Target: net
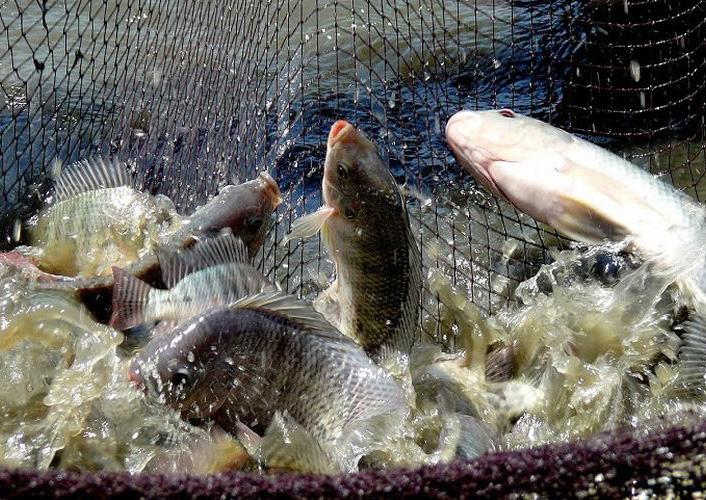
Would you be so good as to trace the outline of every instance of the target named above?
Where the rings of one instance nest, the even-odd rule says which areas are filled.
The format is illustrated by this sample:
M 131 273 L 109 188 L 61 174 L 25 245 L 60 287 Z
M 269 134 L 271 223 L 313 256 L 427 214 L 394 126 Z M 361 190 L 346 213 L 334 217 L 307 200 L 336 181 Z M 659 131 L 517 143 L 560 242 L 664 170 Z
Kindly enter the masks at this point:
M 95 154 L 115 155 L 131 163 L 144 189 L 170 196 L 182 213 L 188 213 L 223 185 L 251 179 L 258 170 L 269 170 L 286 196 L 268 241 L 258 257 L 259 267 L 288 290 L 310 298 L 320 290 L 333 269 L 319 242 L 278 244 L 295 218 L 321 206 L 320 187 L 326 139 L 331 122 L 344 117 L 378 143 L 398 182 L 404 186 L 426 269 L 440 267 L 485 313 L 495 312 L 510 300 L 515 286 L 530 276 L 549 258 L 548 249 L 567 242 L 488 193 L 458 167 L 442 136 L 447 117 L 463 108 L 507 107 L 589 136 L 703 200 L 706 165 L 704 111 L 706 99 L 706 2 L 697 0 L 414 0 L 268 1 L 119 0 L 17 0 L 0 3 L 0 88 L 4 98 L 0 105 L 0 200 L 5 248 L 14 246 L 15 221 L 35 211 L 53 171 L 60 165 Z M 432 319 L 439 315 L 434 290 L 426 290 L 423 314 Z

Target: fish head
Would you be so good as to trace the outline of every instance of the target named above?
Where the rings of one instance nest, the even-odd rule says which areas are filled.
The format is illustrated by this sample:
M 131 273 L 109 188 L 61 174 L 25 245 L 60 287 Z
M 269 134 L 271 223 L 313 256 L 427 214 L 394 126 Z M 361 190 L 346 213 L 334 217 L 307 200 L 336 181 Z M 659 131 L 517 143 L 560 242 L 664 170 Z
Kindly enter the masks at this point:
M 246 245 L 251 256 L 258 251 L 271 226 L 272 213 L 282 202 L 280 190 L 275 180 L 264 171 L 255 179 L 239 185 L 230 185 L 223 187 L 215 197 L 207 204 L 199 209 L 192 217 L 196 232 L 210 234 L 218 234 L 222 229 L 230 228 L 235 236 L 240 237 Z
M 555 212 L 566 208 L 564 197 L 572 192 L 574 185 L 569 172 L 571 166 L 566 158 L 567 152 L 577 140 L 567 132 L 535 119 L 521 115 L 507 109 L 475 111 L 464 110 L 452 116 L 446 126 L 447 142 L 461 165 L 479 182 L 493 194 L 510 202 L 517 208 L 538 220 L 549 223 L 560 215 Z
M 351 124 L 343 120 L 338 120 L 331 128 L 327 144 L 327 153 L 324 167 L 323 194 L 326 205 L 334 209 L 332 219 L 338 221 L 340 229 L 358 227 L 378 218 L 378 211 L 390 206 L 401 207 L 401 198 L 394 179 L 388 168 L 382 160 L 377 146 Z
M 148 396 L 153 397 L 175 410 L 180 411 L 184 418 L 205 418 L 213 414 L 224 403 L 227 393 L 227 387 L 222 383 L 225 379 L 224 374 L 219 372 L 220 352 L 218 343 L 201 325 L 198 317 L 176 328 L 172 334 L 157 337 L 140 353 L 135 356 L 128 369 L 128 378 L 133 385 Z

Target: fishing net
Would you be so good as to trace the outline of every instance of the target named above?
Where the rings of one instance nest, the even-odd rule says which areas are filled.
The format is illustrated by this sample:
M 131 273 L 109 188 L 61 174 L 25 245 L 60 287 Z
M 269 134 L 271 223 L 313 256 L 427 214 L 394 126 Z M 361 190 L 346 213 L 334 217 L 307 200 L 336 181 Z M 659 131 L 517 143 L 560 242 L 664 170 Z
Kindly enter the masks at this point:
M 321 206 L 320 186 L 327 132 L 335 119 L 349 119 L 377 143 L 407 197 L 414 230 L 420 241 L 426 269 L 439 268 L 485 313 L 493 313 L 511 300 L 513 289 L 549 259 L 549 249 L 568 242 L 484 191 L 457 165 L 444 140 L 445 120 L 457 110 L 508 107 L 582 134 L 672 182 L 701 200 L 705 196 L 706 2 L 698 0 L 413 0 L 380 0 L 223 2 L 203 0 L 136 0 L 127 2 L 78 0 L 0 2 L 0 92 L 0 180 L 4 248 L 12 248 L 18 235 L 16 222 L 35 211 L 51 176 L 59 165 L 97 154 L 117 156 L 131 163 L 144 189 L 170 196 L 182 213 L 187 213 L 224 185 L 252 178 L 258 170 L 269 170 L 286 196 L 268 241 L 258 257 L 260 268 L 290 291 L 310 298 L 320 290 L 332 268 L 319 241 L 279 244 L 295 218 Z M 557 492 L 532 486 L 547 481 L 561 484 L 549 458 L 538 467 L 544 453 L 561 461 L 562 453 L 587 458 L 582 480 L 605 478 L 612 486 L 602 493 L 632 494 L 703 487 L 703 429 L 633 437 L 616 435 L 601 441 L 483 459 L 476 465 L 457 465 L 391 476 L 386 483 L 434 480 L 436 494 L 444 492 L 443 480 L 470 478 L 473 485 L 517 477 L 517 492 Z M 595 452 L 629 440 L 626 463 L 616 478 L 615 463 Z M 440 313 L 434 290 L 425 289 L 424 316 L 433 320 Z M 658 479 L 675 463 L 687 463 L 685 482 Z M 374 481 L 367 476 L 346 484 L 347 491 L 364 492 Z M 273 483 L 259 480 L 245 486 L 273 493 Z M 677 446 L 681 452 L 652 455 L 644 451 Z M 52 479 L 43 475 L 36 488 L 51 489 Z M 7 483 L 27 477 L 8 473 L 0 478 Z M 576 464 L 567 458 L 564 469 Z M 71 475 L 66 481 L 85 481 Z

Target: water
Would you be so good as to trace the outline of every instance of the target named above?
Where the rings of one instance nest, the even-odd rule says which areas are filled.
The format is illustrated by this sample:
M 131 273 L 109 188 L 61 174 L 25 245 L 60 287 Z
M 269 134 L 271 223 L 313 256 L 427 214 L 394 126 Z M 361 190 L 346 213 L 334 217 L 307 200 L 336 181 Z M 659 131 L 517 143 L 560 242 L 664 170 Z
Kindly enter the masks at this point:
M 2 382 L 0 441 L 0 461 L 4 466 L 45 469 L 49 466 L 75 470 L 96 470 L 159 471 L 178 460 L 198 440 L 206 447 L 211 441 L 207 431 L 185 424 L 178 415 L 144 399 L 126 379 L 127 362 L 118 356 L 115 348 L 123 339 L 122 334 L 93 321 L 87 311 L 69 294 L 62 291 L 41 289 L 39 284 L 11 266 L 0 265 L 0 286 L 4 294 L 0 307 L 0 321 L 2 325 L 0 370 L 3 374 Z M 192 462 L 189 469 L 198 470 Z
M 537 275 L 519 285 L 515 293 L 517 304 L 504 309 L 492 318 L 484 318 L 459 289 L 451 286 L 443 273 L 435 273 L 430 285 L 441 298 L 441 319 L 438 326 L 443 335 L 454 337 L 463 356 L 453 358 L 438 356 L 436 363 L 419 363 L 417 394 L 443 394 L 452 399 L 457 409 L 464 408 L 501 432 L 501 446 L 513 449 L 542 444 L 576 440 L 598 432 L 630 426 L 662 425 L 690 411 L 702 416 L 706 410 L 704 393 L 686 394 L 679 382 L 678 349 L 681 343 L 671 326 L 682 299 L 669 280 L 654 276 L 649 266 L 621 258 L 616 245 L 558 252 L 552 265 L 543 265 Z M 489 382 L 484 375 L 490 345 L 512 345 L 515 357 L 512 377 L 506 382 Z M 662 424 L 653 421 L 664 417 Z
M 458 167 L 442 136 L 446 118 L 461 108 L 507 107 L 551 121 L 557 120 L 571 59 L 587 38 L 571 20 L 583 14 L 587 2 L 502 1 L 448 2 L 437 0 L 405 2 L 254 2 L 241 9 L 215 2 L 183 0 L 172 2 L 30 2 L 0 4 L 5 35 L 0 43 L 0 80 L 5 99 L 0 105 L 0 139 L 4 226 L 12 228 L 18 214 L 31 213 L 45 173 L 56 158 L 65 163 L 98 152 L 132 160 L 147 190 L 166 193 L 185 214 L 224 184 L 250 179 L 257 168 L 270 170 L 286 197 L 259 262 L 262 269 L 287 289 L 311 299 L 330 282 L 333 268 L 318 240 L 279 246 L 293 219 L 318 208 L 326 138 L 332 121 L 341 118 L 351 121 L 376 142 L 407 197 L 413 228 L 421 243 L 427 281 L 423 307 L 423 333 L 447 346 L 472 344 L 463 335 L 479 335 L 473 325 L 486 325 L 484 313 L 504 311 L 497 324 L 488 321 L 485 344 L 539 332 L 557 342 L 584 330 L 581 317 L 567 298 L 583 297 L 586 309 L 605 313 L 610 293 L 597 285 L 572 288 L 514 311 L 503 309 L 538 280 L 525 283 L 552 257 L 548 247 L 568 247 L 568 243 L 486 192 Z M 60 457 L 28 462 L 32 452 L 8 462 L 13 465 L 152 470 L 162 452 L 179 454 L 211 439 L 193 426 L 182 429 L 173 415 L 132 439 L 133 428 L 119 426 L 127 411 L 117 411 L 117 402 L 147 418 L 165 417 L 158 409 L 148 409 L 119 378 L 121 362 L 106 355 L 94 367 L 112 382 L 76 407 L 86 423 L 83 436 L 66 442 Z M 561 434 L 559 424 L 572 416 L 551 414 L 549 406 L 534 408 L 506 440 L 509 447 L 577 437 L 640 416 L 655 415 L 654 406 L 645 405 L 628 413 L 614 406 L 631 388 L 614 362 L 593 353 L 590 361 L 576 366 L 575 356 L 559 357 L 564 365 L 541 385 L 510 385 L 470 394 L 473 406 L 499 428 L 537 399 L 534 391 L 555 390 L 555 403 L 581 395 L 567 380 L 585 377 L 606 413 L 576 422 L 573 433 Z M 618 151 L 701 199 L 706 195 L 704 144 L 675 141 L 619 147 Z M 30 395 L 46 396 L 51 388 L 25 365 L 15 369 L 27 394 L 7 393 L 29 411 L 48 411 L 40 405 L 28 404 Z M 673 367 L 658 363 L 649 386 L 668 395 Z M 649 332 L 670 339 L 660 316 L 627 333 L 641 339 Z M 32 434 L 7 421 L 3 436 L 13 446 Z M 154 444 L 176 428 L 185 441 L 172 448 Z M 34 359 L 46 367 L 56 364 L 55 355 L 40 346 Z M 463 323 L 449 311 L 449 300 L 471 317 Z M 455 290 L 439 303 L 439 282 Z M 518 403 L 507 395 L 515 389 L 526 397 Z M 610 381 L 602 385 L 595 374 L 610 373 Z M 612 317 L 616 333 L 628 327 Z M 485 356 L 476 341 L 475 360 Z M 127 451 L 115 443 L 135 441 Z M 574 315 L 571 332 L 562 330 Z M 458 374 L 457 364 L 442 365 Z M 71 364 L 60 368 L 71 374 Z

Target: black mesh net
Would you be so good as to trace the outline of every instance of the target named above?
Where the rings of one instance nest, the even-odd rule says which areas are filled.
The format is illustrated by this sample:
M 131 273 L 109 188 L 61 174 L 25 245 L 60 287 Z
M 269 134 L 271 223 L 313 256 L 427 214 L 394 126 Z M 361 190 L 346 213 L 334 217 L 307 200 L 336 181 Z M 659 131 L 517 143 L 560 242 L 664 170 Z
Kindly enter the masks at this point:
M 706 164 L 704 133 L 706 42 L 706 2 L 699 0 L 381 0 L 220 2 L 204 0 L 56 0 L 0 2 L 0 74 L 1 194 L 5 247 L 13 246 L 14 222 L 33 212 L 57 163 L 66 163 L 98 153 L 117 156 L 133 164 L 146 190 L 167 194 L 185 214 L 225 184 L 249 179 L 259 170 L 267 170 L 277 179 L 286 200 L 258 262 L 262 269 L 291 291 L 305 295 L 315 294 L 331 267 L 318 241 L 278 245 L 294 218 L 320 207 L 320 186 L 327 132 L 335 119 L 348 119 L 378 143 L 398 182 L 404 186 L 426 266 L 442 268 L 483 311 L 491 313 L 508 302 L 514 288 L 548 260 L 548 248 L 566 242 L 487 192 L 457 165 L 443 138 L 446 119 L 457 110 L 508 107 L 588 136 L 703 199 Z M 425 313 L 432 318 L 438 313 L 432 292 L 424 300 Z

